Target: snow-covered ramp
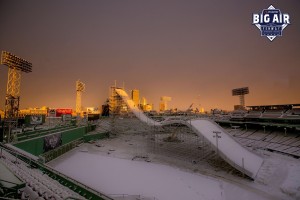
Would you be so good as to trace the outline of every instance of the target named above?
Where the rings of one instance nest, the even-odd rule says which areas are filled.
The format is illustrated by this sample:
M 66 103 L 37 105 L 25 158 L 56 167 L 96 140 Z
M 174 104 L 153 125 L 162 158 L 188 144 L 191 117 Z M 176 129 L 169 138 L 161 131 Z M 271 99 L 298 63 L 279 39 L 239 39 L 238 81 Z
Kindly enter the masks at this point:
M 237 141 L 235 141 L 231 135 L 227 133 L 224 129 L 214 122 L 208 119 L 195 119 L 189 121 L 179 120 L 175 120 L 173 123 L 181 122 L 189 127 L 196 133 L 203 136 L 218 152 L 220 156 L 232 166 L 238 170 L 255 179 L 256 176 L 260 168 L 263 163 L 263 158 L 240 145 Z M 168 124 L 172 124 L 172 121 L 165 121 L 159 122 L 155 121 L 144 114 L 134 103 L 128 96 L 126 92 L 122 89 L 116 89 L 116 91 L 121 97 L 138 119 L 150 126 L 162 126 Z M 216 136 L 216 131 L 218 133 Z
M 199 135 L 201 135 L 205 137 L 207 141 L 213 145 L 217 149 L 220 156 L 231 165 L 240 171 L 246 174 L 254 179 L 260 168 L 263 163 L 263 158 L 245 148 L 240 144 L 233 139 L 231 135 L 227 133 L 224 129 L 214 122 L 207 119 L 194 119 L 196 120 L 191 120 L 190 124 L 192 129 Z M 216 136 L 216 131 L 218 133 Z M 219 136 L 217 139 L 217 135 Z

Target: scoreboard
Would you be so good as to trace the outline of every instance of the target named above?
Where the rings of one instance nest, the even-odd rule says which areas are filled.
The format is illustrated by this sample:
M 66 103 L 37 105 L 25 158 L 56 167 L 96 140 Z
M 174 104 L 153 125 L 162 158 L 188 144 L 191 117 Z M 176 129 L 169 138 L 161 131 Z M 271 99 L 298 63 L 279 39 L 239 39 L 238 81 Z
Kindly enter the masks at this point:
M 249 88 L 248 87 L 244 87 L 242 88 L 237 88 L 232 90 L 232 96 L 238 96 L 242 95 L 249 94 Z

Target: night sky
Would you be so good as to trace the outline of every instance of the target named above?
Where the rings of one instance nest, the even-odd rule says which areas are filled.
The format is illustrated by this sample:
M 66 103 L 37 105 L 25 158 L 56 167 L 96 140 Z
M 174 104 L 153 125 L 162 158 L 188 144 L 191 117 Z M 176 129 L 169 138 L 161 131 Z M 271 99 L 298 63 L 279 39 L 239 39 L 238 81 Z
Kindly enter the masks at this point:
M 84 106 L 101 106 L 108 96 L 108 88 L 117 80 L 120 87 L 124 81 L 126 90 L 139 89 L 142 95 L 158 109 L 159 96 L 170 96 L 174 99 L 169 105 L 174 108 L 187 109 L 191 103 L 201 104 L 205 111 L 215 107 L 232 110 L 234 104 L 239 104 L 239 98 L 231 96 L 231 89 L 240 87 L 249 86 L 250 94 L 246 96 L 246 105 L 282 104 L 287 103 L 300 103 L 300 0 L 253 1 L 237 0 L 222 1 L 212 0 L 184 0 L 180 1 L 142 0 L 96 1 L 86 0 L 60 0 L 52 1 L 28 0 L 24 1 L 8 0 L 0 0 L 0 50 L 6 50 L 33 63 L 33 73 L 23 74 L 21 88 L 21 108 L 47 106 L 55 108 L 60 107 L 68 107 L 75 108 L 75 82 L 78 78 L 87 85 L 82 101 Z M 261 37 L 259 29 L 252 24 L 252 13 L 260 13 L 263 9 L 267 9 L 271 4 L 283 12 L 289 14 L 291 23 L 283 32 L 283 36 L 271 41 L 265 37 Z M 7 76 L 7 66 L 0 65 L 0 109 L 4 108 Z

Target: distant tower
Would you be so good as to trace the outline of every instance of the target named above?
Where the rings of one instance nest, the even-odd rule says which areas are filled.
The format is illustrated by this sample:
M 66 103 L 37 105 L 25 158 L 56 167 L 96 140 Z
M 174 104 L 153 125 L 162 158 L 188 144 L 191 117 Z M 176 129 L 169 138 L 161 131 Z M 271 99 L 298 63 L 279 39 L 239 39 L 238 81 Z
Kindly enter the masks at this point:
M 79 80 L 77 80 L 76 83 L 76 111 L 77 115 L 80 115 L 82 111 L 82 107 L 81 100 L 82 92 L 84 92 L 85 88 L 85 84 Z
M 240 88 L 234 89 L 232 91 L 232 96 L 239 96 L 240 100 L 240 108 L 243 109 L 245 108 L 245 95 L 248 94 L 249 94 L 249 88 L 247 87 L 242 87 L 244 88 Z
M 140 108 L 144 111 L 146 111 L 147 107 L 147 99 L 144 97 L 143 96 L 140 104 Z
M 9 68 L 8 71 L 8 75 L 7 88 L 5 104 L 4 128 L 3 130 L 5 138 L 6 136 L 7 138 L 7 142 L 11 142 L 11 130 L 17 127 L 18 121 L 19 104 L 20 96 L 21 76 L 21 72 L 23 72 L 27 73 L 32 72 L 32 64 L 29 62 L 10 53 L 5 51 L 2 51 L 1 60 L 1 64 L 5 65 Z
M 140 101 L 139 96 L 139 90 L 135 89 L 131 91 L 131 97 L 136 106 L 138 106 Z
M 172 100 L 172 98 L 167 96 L 162 96 L 160 100 L 161 100 L 160 104 L 159 108 L 160 106 L 160 111 L 164 111 L 168 109 L 168 105 L 167 107 L 168 102 Z
M 142 103 L 142 106 L 145 106 L 147 104 L 147 100 L 144 96 L 142 99 L 141 105 Z

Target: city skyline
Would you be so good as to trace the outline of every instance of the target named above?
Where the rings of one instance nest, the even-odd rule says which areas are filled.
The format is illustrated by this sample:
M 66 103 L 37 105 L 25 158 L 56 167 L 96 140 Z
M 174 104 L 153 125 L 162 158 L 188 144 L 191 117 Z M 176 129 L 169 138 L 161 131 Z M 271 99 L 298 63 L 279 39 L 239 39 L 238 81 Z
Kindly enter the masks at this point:
M 214 107 L 232 111 L 234 105 L 239 104 L 239 98 L 231 96 L 231 89 L 248 86 L 251 93 L 245 97 L 247 105 L 283 104 L 300 103 L 300 59 L 298 55 L 300 51 L 300 12 L 300 4 L 298 0 L 272 2 L 262 1 L 241 2 L 234 0 L 224 2 L 220 1 L 143 1 L 88 1 L 84 3 L 80 1 L 61 1 L 41 2 L 33 0 L 24 2 L 0 0 L 0 21 L 3 27 L 0 33 L 0 50 L 8 51 L 27 60 L 33 64 L 33 72 L 22 77 L 21 84 L 21 97 L 20 108 L 48 106 L 53 107 L 71 107 L 75 109 L 76 101 L 76 80 L 81 79 L 86 85 L 86 90 L 82 96 L 82 105 L 86 107 L 99 106 L 108 98 L 109 88 L 117 80 L 119 86 L 125 85 L 126 90 L 138 89 L 142 97 L 146 97 L 154 106 L 157 111 L 161 95 L 173 97 L 168 107 L 186 110 L 191 103 L 200 104 L 207 111 Z M 271 42 L 266 37 L 261 37 L 259 31 L 252 23 L 252 14 L 267 8 L 271 5 L 290 15 L 291 23 L 284 31 L 282 36 Z M 4 109 L 7 75 L 7 67 L 0 66 L 0 109 Z

